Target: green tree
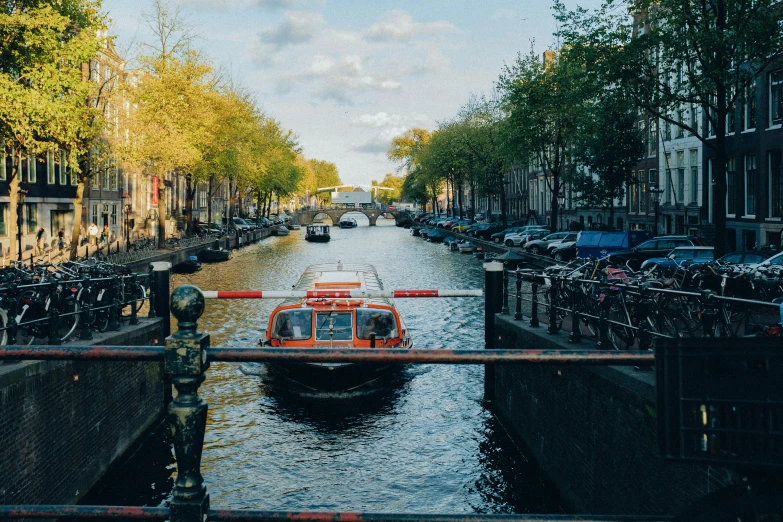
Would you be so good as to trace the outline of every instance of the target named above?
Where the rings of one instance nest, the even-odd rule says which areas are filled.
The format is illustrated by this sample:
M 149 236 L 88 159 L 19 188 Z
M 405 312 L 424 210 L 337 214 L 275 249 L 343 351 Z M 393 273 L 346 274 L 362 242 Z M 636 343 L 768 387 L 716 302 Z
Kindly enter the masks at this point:
M 726 150 L 727 119 L 737 108 L 738 101 L 749 92 L 761 73 L 783 54 L 783 12 L 777 0 L 637 0 L 626 2 L 609 0 L 600 9 L 568 11 L 560 1 L 554 5 L 561 28 L 559 34 L 565 45 L 584 56 L 583 62 L 589 64 L 600 74 L 607 85 L 616 84 L 633 98 L 638 108 L 689 132 L 714 151 L 712 204 L 716 238 L 726 238 L 727 155 Z M 693 108 L 702 111 L 700 120 L 680 116 Z M 715 243 L 715 256 L 723 255 L 726 245 L 722 239 Z
M 342 184 L 336 165 L 327 161 L 311 159 L 309 162 L 310 167 L 314 173 L 314 178 L 315 184 L 310 190 L 310 195 L 315 195 L 317 200 L 324 206 L 330 198 L 330 190 L 318 192 L 318 188 L 334 187 Z
M 94 82 L 87 82 L 82 68 L 96 55 L 101 43 L 95 34 L 105 25 L 99 0 L 62 0 L 58 2 L 30 1 L 23 2 L 4 2 L 0 8 L 0 119 L 0 141 L 5 151 L 11 153 L 11 171 L 6 175 L 9 182 L 9 208 L 11 231 L 17 230 L 17 205 L 20 186 L 20 160 L 23 156 L 35 158 L 48 152 L 65 151 L 72 175 L 79 175 L 81 167 L 79 159 L 87 153 L 89 145 L 101 130 L 96 108 L 87 101 L 96 95 Z M 16 255 L 16 241 L 10 241 L 12 258 Z
M 388 205 L 392 204 L 394 202 L 399 200 L 401 195 L 401 189 L 403 184 L 404 178 L 400 176 L 395 176 L 391 173 L 387 173 L 381 182 L 372 181 L 372 185 L 382 187 L 393 189 L 388 191 L 384 190 L 378 190 L 378 200 L 381 204 Z
M 620 91 L 599 90 L 599 98 L 589 110 L 579 140 L 576 145 L 576 160 L 589 170 L 576 172 L 572 181 L 578 199 L 589 206 L 609 208 L 609 224 L 614 225 L 614 200 L 623 198 L 626 186 L 631 185 L 633 169 L 645 152 L 642 138 L 636 126 L 635 106 Z

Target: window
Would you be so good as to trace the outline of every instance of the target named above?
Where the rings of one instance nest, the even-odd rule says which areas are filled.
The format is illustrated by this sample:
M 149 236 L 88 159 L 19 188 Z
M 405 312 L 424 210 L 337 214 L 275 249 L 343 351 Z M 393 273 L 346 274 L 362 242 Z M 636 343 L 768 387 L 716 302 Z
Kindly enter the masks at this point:
M 356 328 L 357 338 L 366 340 L 371 338 L 371 334 L 375 333 L 377 339 L 386 338 L 394 338 L 398 336 L 398 330 L 394 316 L 390 311 L 375 309 L 357 309 L 356 314 Z
M 649 149 L 648 156 L 655 156 L 657 153 L 657 123 L 655 119 L 650 119 L 648 127 L 649 131 Z
M 769 121 L 770 126 L 783 124 L 783 69 L 772 73 L 771 72 L 769 77 L 770 93 L 770 117 Z
M 671 124 L 669 121 L 666 121 L 664 127 L 664 135 L 663 137 L 664 141 L 669 141 L 672 139 Z
M 748 155 L 744 157 L 745 177 L 745 200 L 746 204 L 745 211 L 745 215 L 750 216 L 755 216 L 757 208 L 756 204 L 757 200 L 756 189 L 757 191 L 757 161 L 755 155 Z
M 117 225 L 117 215 L 118 205 L 116 204 L 112 204 L 111 207 L 110 225 L 115 226 Z
M 7 158 L 5 146 L 4 144 L 0 150 L 0 180 L 6 181 L 7 177 L 7 168 L 6 164 Z
M 698 132 L 698 122 L 696 106 L 692 103 L 690 106 L 690 126 L 694 131 Z M 693 132 L 688 133 L 692 136 Z
M 8 236 L 8 211 L 9 203 L 0 203 L 0 236 Z
M 726 203 L 727 215 L 732 217 L 736 215 L 736 163 L 735 158 L 728 158 L 726 165 L 726 185 L 727 183 Z
M 657 185 L 658 181 L 657 176 L 657 170 L 655 169 L 650 169 L 649 172 L 648 179 L 648 183 L 651 184 Z
M 92 215 L 91 219 L 92 223 L 96 224 L 97 226 L 98 222 L 98 205 L 93 203 L 92 208 Z
M 751 83 L 743 92 L 741 103 L 741 109 L 740 118 L 741 130 L 745 131 L 754 129 L 756 125 L 756 94 L 755 83 Z
M 734 95 L 735 88 L 731 86 L 728 90 L 726 94 L 726 106 L 730 108 L 726 115 L 726 133 L 731 134 L 735 132 L 736 124 L 736 119 L 735 115 L 736 111 L 736 106 L 732 107 L 729 107 L 729 103 Z
M 664 157 L 665 159 L 665 168 L 664 191 L 664 199 L 665 203 L 672 204 L 671 179 L 671 153 L 666 153 Z
M 299 340 L 303 340 L 310 339 L 312 335 L 312 310 L 286 310 L 278 313 L 275 317 L 272 338 L 287 338 Z
M 644 177 L 645 171 L 641 170 L 643 171 L 639 171 L 639 186 L 640 190 L 639 201 L 639 212 L 642 214 L 646 213 L 647 209 L 647 185 L 644 181 Z
M 642 144 L 643 144 L 642 148 L 645 152 L 648 148 L 648 136 L 646 132 L 645 125 L 645 120 L 639 120 L 638 123 L 638 128 L 639 134 L 642 140 Z
M 55 153 L 52 151 L 47 151 L 46 156 L 47 178 L 47 184 L 55 184 L 55 163 L 54 159 Z
M 685 178 L 685 170 L 684 151 L 677 151 L 677 201 L 682 203 L 686 199 L 684 198 Z
M 116 163 L 112 163 L 109 168 L 110 182 L 109 188 L 112 190 L 118 190 L 118 180 L 119 172 Z
M 638 212 L 638 200 L 639 196 L 637 188 L 639 183 L 638 176 L 636 172 L 632 172 L 631 176 L 630 199 L 630 207 L 629 212 L 634 213 Z
M 67 183 L 66 172 L 66 157 L 65 152 L 61 151 L 59 153 L 59 181 L 60 185 L 64 185 Z
M 681 124 L 685 124 L 685 109 L 681 106 L 677 111 L 677 122 Z M 684 130 L 682 126 L 678 124 L 676 131 L 676 138 L 680 138 L 684 137 Z
M 29 183 L 35 183 L 37 180 L 37 163 L 35 157 L 28 155 L 25 161 L 26 165 L 27 173 L 27 179 Z
M 316 341 L 326 341 L 333 340 L 338 341 L 351 340 L 353 336 L 352 313 L 343 313 L 330 312 L 326 313 L 316 313 Z
M 698 201 L 698 150 L 693 148 L 690 152 L 690 185 L 689 189 L 690 195 L 690 203 L 697 203 Z
M 37 204 L 23 204 L 26 211 L 27 219 L 27 234 L 33 234 L 37 231 L 38 223 L 38 219 Z
M 783 199 L 781 192 L 783 185 L 781 178 L 783 174 L 781 170 L 781 151 L 772 151 L 768 153 L 768 167 L 769 171 L 768 175 L 769 197 L 769 217 L 775 218 L 779 218 L 783 217 L 783 211 L 782 207 Z

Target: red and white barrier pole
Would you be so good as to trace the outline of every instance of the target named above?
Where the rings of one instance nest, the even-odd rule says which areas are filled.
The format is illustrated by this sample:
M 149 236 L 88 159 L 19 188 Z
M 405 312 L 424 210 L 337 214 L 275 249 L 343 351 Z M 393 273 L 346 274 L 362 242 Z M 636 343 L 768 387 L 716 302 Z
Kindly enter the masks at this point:
M 296 298 L 424 298 L 447 297 L 482 297 L 484 292 L 480 289 L 448 290 L 425 289 L 407 290 L 381 291 L 375 290 L 323 290 L 291 291 L 255 291 L 251 290 L 233 291 L 201 291 L 206 299 L 273 299 Z

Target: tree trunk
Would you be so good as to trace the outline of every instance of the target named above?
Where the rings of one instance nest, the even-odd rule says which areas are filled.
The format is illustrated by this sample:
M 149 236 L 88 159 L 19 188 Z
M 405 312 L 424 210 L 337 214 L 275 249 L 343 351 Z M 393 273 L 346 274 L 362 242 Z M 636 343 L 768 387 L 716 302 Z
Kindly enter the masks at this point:
M 461 180 L 458 185 L 458 196 L 459 214 L 459 218 L 463 220 L 463 184 Z
M 233 226 L 233 222 L 235 202 L 235 188 L 233 182 L 233 177 L 229 175 L 229 207 L 226 212 L 227 222 L 228 226 Z
M 158 248 L 165 248 L 166 232 L 166 212 L 167 208 L 166 195 L 164 180 L 164 176 L 158 176 L 158 203 L 157 207 L 158 219 L 158 235 L 157 242 Z
M 186 235 L 189 236 L 193 235 L 193 202 L 196 189 L 194 186 L 191 174 L 186 174 L 186 186 L 185 190 L 186 196 L 186 205 L 185 216 L 186 220 L 185 227 Z
M 551 197 L 550 228 L 551 232 L 556 232 L 558 227 L 557 226 L 557 221 L 559 209 L 559 204 L 557 196 L 559 195 L 560 189 L 559 179 L 559 175 L 553 175 Z
M 212 212 L 212 195 L 214 179 L 214 176 L 210 176 L 208 184 L 208 213 L 207 228 L 208 232 L 213 219 Z
M 264 216 L 263 215 L 262 196 L 261 191 L 256 191 L 256 221 L 257 225 L 260 221 L 260 218 Z
M 76 192 L 73 202 L 74 209 L 73 226 L 71 235 L 69 260 L 74 260 L 77 258 L 79 243 L 79 238 L 81 234 L 82 214 L 82 205 L 85 186 L 84 180 L 81 175 L 77 185 Z M 54 237 L 54 231 L 52 231 L 52 237 Z
M 20 167 L 18 163 L 18 151 L 12 149 L 11 160 L 11 171 L 9 187 L 9 231 L 13 230 L 17 232 L 13 234 L 9 234 L 9 259 L 14 260 L 19 258 L 18 246 L 19 238 L 18 234 L 21 232 L 17 224 L 18 218 L 17 210 L 19 197 L 18 192 L 20 185 L 19 173 Z
M 273 197 L 273 194 L 271 190 L 268 194 L 268 199 L 266 211 L 266 215 L 268 218 L 271 214 L 271 205 Z

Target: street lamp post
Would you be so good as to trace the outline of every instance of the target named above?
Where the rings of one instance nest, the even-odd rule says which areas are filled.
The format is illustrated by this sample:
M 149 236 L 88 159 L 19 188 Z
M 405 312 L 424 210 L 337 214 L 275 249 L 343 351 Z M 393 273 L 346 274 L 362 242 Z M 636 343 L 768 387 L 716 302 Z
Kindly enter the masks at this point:
M 659 208 L 660 198 L 665 189 L 660 188 L 655 185 L 651 185 L 649 192 L 653 198 L 654 206 L 654 232 L 657 237 L 658 234 Z
M 17 213 L 17 229 L 18 251 L 18 255 L 17 260 L 22 262 L 22 236 L 23 214 L 22 216 L 23 209 L 23 205 L 24 199 L 28 192 L 29 191 L 21 189 L 18 190 Z
M 559 209 L 560 226 L 559 230 L 563 230 L 563 210 L 565 205 L 566 197 L 564 193 L 562 193 L 557 196 Z
M 131 197 L 126 191 L 122 196 L 122 209 L 124 213 L 125 240 L 126 248 L 126 252 L 130 251 L 129 250 L 129 230 L 129 216 L 131 209 Z

